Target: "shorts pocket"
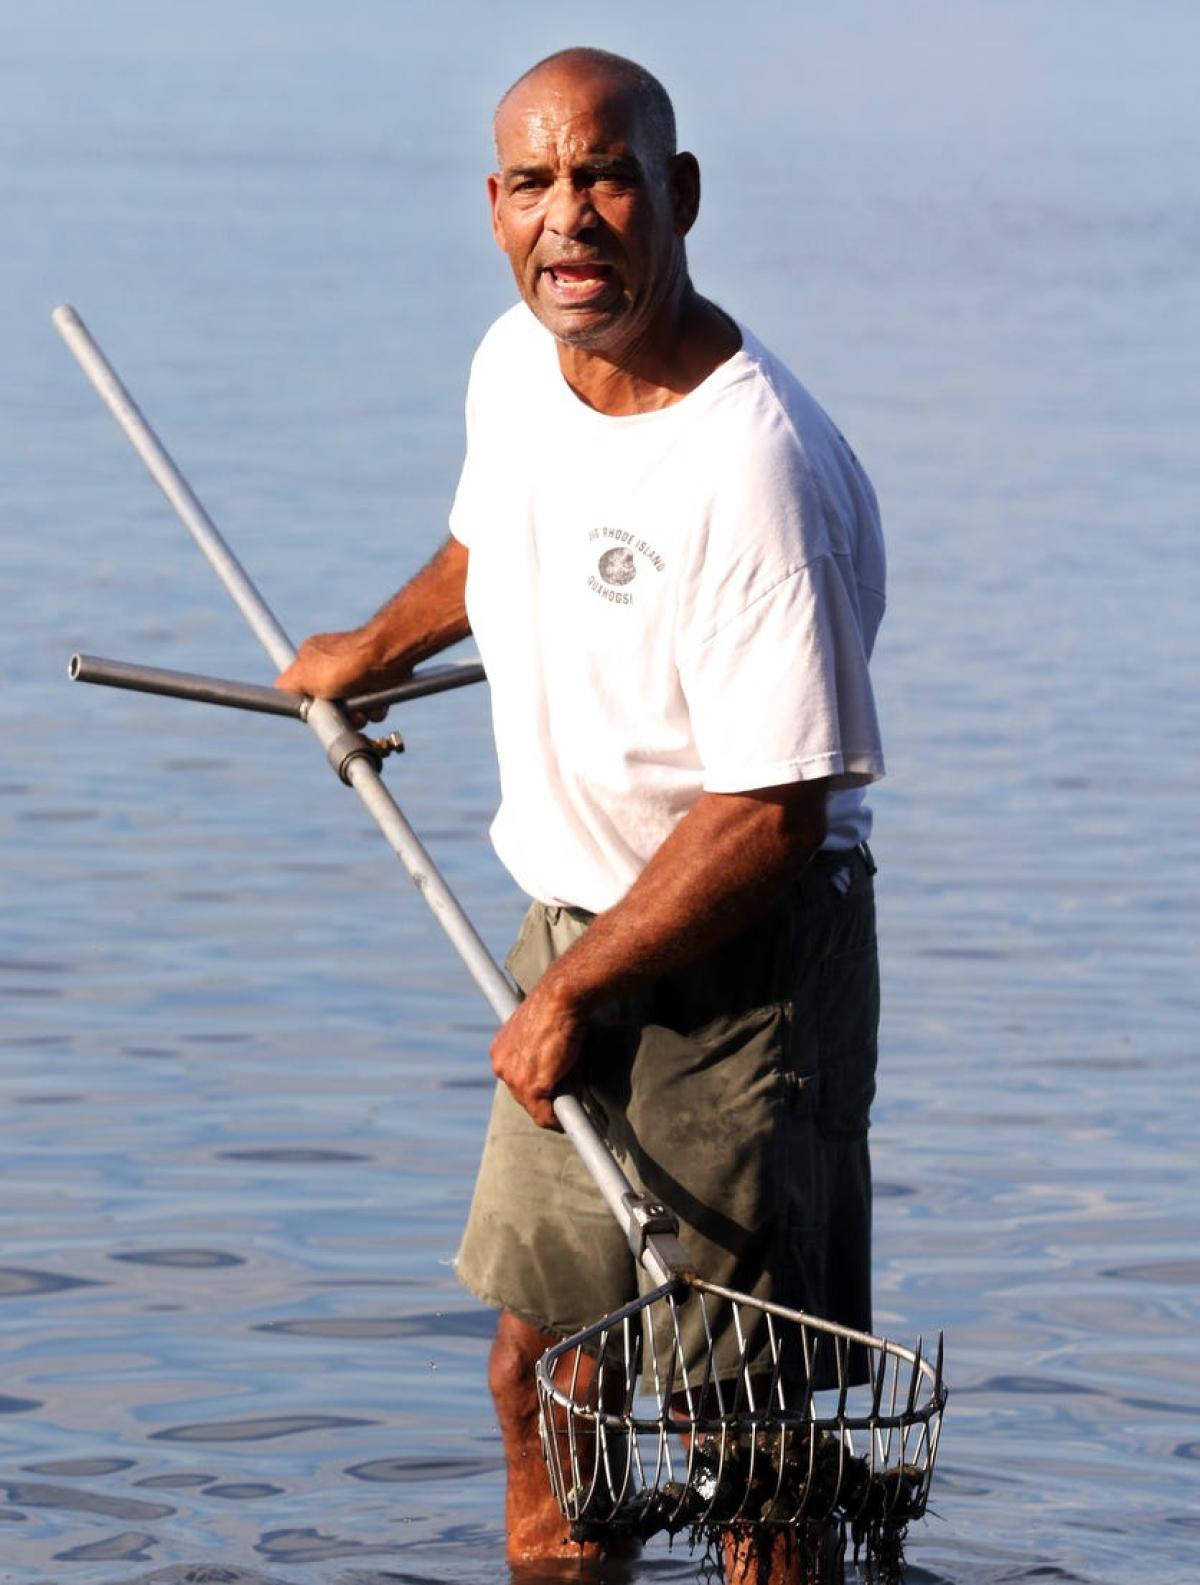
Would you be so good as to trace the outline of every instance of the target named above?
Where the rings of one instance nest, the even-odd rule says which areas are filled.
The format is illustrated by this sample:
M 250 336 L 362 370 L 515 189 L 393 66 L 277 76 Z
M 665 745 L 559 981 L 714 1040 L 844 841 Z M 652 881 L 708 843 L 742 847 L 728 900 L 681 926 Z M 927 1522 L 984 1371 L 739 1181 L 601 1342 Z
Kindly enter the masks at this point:
M 815 1117 L 819 1132 L 830 1140 L 858 1139 L 867 1133 L 870 1107 L 875 1091 L 879 1005 L 879 976 L 877 952 L 873 943 L 827 957 L 818 966 L 818 1081 Z

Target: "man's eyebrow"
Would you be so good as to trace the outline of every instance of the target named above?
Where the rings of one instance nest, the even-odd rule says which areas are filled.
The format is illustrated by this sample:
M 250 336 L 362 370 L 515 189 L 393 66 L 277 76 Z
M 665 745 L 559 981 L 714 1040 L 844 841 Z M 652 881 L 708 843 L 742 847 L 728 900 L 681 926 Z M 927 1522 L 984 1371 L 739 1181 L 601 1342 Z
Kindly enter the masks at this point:
M 642 169 L 641 163 L 633 153 L 617 155 L 600 155 L 590 156 L 581 162 L 582 169 L 603 174 L 639 174 Z
M 544 165 L 503 166 L 501 174 L 504 180 L 509 180 L 522 177 L 538 176 L 547 173 L 548 167 Z
M 619 155 L 589 155 L 579 160 L 576 169 L 602 175 L 614 174 L 635 175 L 642 173 L 642 164 L 632 153 Z M 522 179 L 544 177 L 550 173 L 551 167 L 547 164 L 530 164 L 504 167 L 501 172 L 502 179 L 506 182 Z

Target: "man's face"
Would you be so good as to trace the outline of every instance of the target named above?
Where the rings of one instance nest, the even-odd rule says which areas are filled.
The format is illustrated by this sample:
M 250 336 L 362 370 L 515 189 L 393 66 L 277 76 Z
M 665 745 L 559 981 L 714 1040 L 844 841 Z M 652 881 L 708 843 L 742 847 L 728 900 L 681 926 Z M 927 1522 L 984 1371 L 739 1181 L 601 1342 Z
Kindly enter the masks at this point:
M 563 343 L 598 351 L 617 352 L 644 336 L 684 270 L 682 238 L 693 217 L 674 170 L 655 149 L 633 98 L 601 76 L 547 69 L 516 90 L 498 113 L 496 132 L 500 170 L 488 179 L 494 235 L 509 259 L 522 296 L 539 320 Z

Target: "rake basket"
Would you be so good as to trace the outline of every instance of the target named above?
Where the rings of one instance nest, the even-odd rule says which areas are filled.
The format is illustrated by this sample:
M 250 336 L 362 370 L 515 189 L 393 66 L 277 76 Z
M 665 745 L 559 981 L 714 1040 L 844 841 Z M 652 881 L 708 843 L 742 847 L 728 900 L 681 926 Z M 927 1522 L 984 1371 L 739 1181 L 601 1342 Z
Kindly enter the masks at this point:
M 925 1512 L 946 1395 L 940 1336 L 933 1363 L 924 1358 L 920 1341 L 913 1349 L 689 1277 L 658 1288 L 547 1351 L 537 1367 L 542 1442 L 555 1494 L 576 1541 L 609 1540 L 620 1531 L 642 1540 L 663 1531 L 711 1543 L 731 1534 L 786 1529 L 810 1543 L 837 1525 L 872 1557 L 898 1557 L 905 1526 Z

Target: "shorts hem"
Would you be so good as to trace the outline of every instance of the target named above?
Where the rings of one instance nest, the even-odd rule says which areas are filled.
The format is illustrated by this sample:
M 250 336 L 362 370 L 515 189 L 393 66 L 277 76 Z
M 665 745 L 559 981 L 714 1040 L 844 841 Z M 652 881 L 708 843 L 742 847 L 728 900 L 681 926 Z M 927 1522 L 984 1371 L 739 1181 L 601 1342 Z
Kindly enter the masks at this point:
M 508 1313 L 532 1328 L 561 1341 L 584 1329 L 583 1325 L 574 1327 L 556 1326 L 543 1317 L 527 1309 L 517 1306 L 489 1292 L 480 1284 L 466 1277 L 457 1258 L 453 1263 L 453 1269 L 459 1281 L 471 1294 L 489 1307 Z

